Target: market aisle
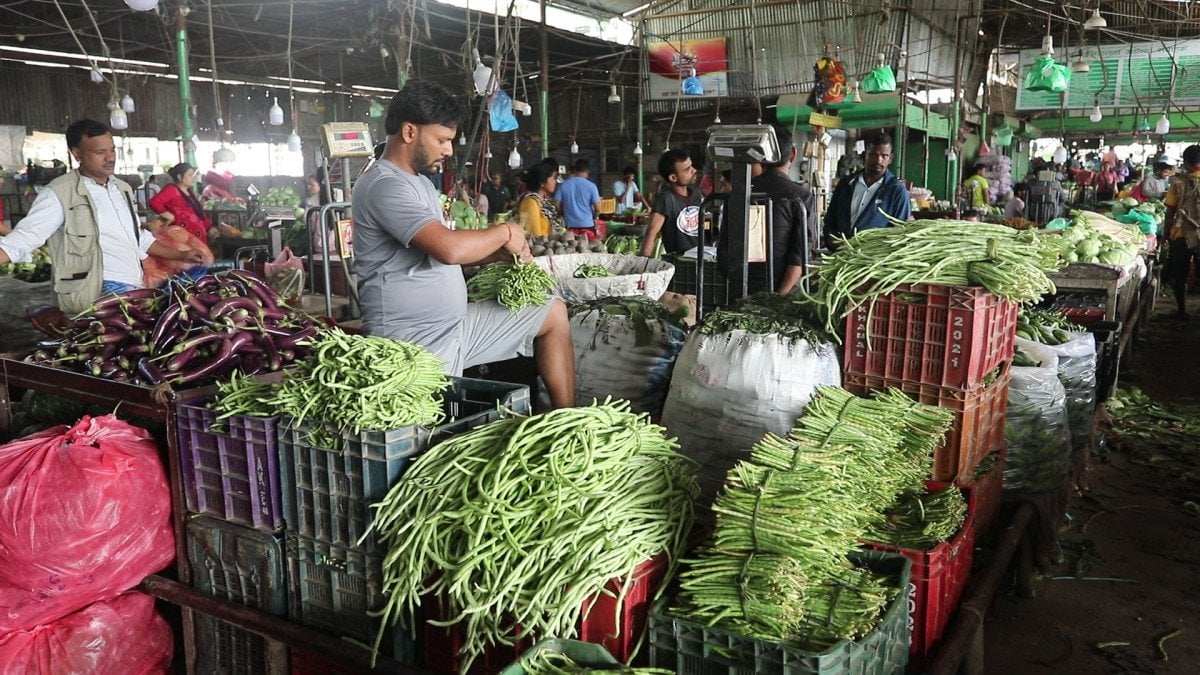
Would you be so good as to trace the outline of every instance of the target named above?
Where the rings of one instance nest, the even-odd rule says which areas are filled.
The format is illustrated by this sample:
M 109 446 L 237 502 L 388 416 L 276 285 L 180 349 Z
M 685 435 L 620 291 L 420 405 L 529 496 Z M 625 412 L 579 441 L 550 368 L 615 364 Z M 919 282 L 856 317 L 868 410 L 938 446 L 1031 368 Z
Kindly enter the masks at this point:
M 1190 322 L 1175 322 L 1168 317 L 1174 303 L 1160 296 L 1153 319 L 1136 344 L 1132 361 L 1123 365 L 1120 383 L 1123 388 L 1139 387 L 1154 403 L 1165 404 L 1190 423 L 1167 419 L 1150 402 L 1122 397 L 1110 405 L 1116 425 L 1125 430 L 1094 456 L 1084 480 L 1087 489 L 1071 499 L 1067 529 L 1060 535 L 1061 560 L 1050 575 L 1036 580 L 1037 597 L 1029 600 L 1000 595 L 986 625 L 986 670 L 990 673 L 1200 673 L 1200 498 L 1200 294 L 1189 297 Z

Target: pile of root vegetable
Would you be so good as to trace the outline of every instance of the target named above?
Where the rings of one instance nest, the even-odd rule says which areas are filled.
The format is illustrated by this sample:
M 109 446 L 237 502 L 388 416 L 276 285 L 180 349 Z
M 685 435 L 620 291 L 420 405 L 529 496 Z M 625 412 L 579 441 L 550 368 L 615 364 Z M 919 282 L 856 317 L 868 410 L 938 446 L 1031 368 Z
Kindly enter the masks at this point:
M 572 254 L 577 253 L 607 253 L 604 242 L 597 240 L 590 240 L 584 235 L 566 231 L 552 234 L 548 236 L 529 236 L 529 244 L 531 253 L 535 256 Z

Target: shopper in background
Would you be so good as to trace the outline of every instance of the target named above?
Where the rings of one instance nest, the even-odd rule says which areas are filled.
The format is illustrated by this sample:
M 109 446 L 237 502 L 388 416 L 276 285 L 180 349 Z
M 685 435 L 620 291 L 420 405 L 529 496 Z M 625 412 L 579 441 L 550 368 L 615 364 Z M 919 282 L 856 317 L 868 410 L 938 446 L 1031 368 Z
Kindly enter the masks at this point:
M 1153 169 L 1140 184 L 1141 201 L 1162 199 L 1165 195 L 1170 183 L 1170 173 L 1172 168 L 1170 164 L 1164 161 L 1158 161 L 1153 165 Z
M 972 174 L 963 182 L 963 188 L 967 202 L 966 206 L 972 209 L 978 210 L 988 205 L 989 184 L 986 176 L 987 166 L 981 163 L 975 163 L 972 168 Z
M 438 192 L 424 176 L 438 172 L 452 155 L 458 126 L 467 115 L 464 105 L 440 84 L 412 79 L 392 98 L 385 120 L 387 146 L 381 159 L 365 172 L 354 187 L 354 240 L 364 329 L 368 334 L 415 342 L 443 359 L 448 374 L 459 375 L 467 367 L 521 356 L 534 356 L 554 407 L 567 407 L 575 404 L 574 360 L 566 307 L 558 298 L 513 312 L 496 302 L 469 302 L 461 265 L 477 265 L 501 259 L 531 261 L 525 233 L 513 223 L 503 223 L 481 230 L 451 230 L 445 225 Z
M 556 198 L 560 202 L 565 228 L 577 234 L 581 234 L 592 240 L 599 238 L 596 228 L 596 220 L 601 199 L 596 185 L 589 179 L 590 167 L 588 160 L 581 158 L 575 161 L 572 167 L 573 175 L 559 186 Z
M 542 161 L 532 166 L 523 176 L 523 180 L 530 190 L 518 202 L 518 215 L 521 226 L 532 236 L 547 236 L 561 228 L 561 221 L 558 214 L 557 203 L 554 199 L 557 184 L 558 170 L 549 163 Z
M 44 243 L 48 243 L 53 268 L 54 288 L 61 310 L 71 315 L 85 311 L 101 294 L 141 287 L 143 283 L 141 261 L 151 254 L 167 259 L 203 263 L 203 255 L 197 250 L 180 251 L 156 241 L 152 235 L 141 228 L 136 211 L 136 203 L 130 185 L 113 177 L 117 153 L 111 131 L 102 122 L 81 118 L 65 130 L 68 149 L 78 168 L 53 180 L 35 199 L 28 212 L 11 233 L 0 239 L 0 264 L 23 259 Z
M 620 213 L 628 209 L 641 205 L 644 209 L 649 210 L 650 206 L 636 184 L 636 170 L 631 166 L 626 166 L 622 172 L 622 178 L 614 182 L 613 192 L 617 200 L 617 212 Z
M 196 168 L 186 163 L 179 163 L 167 171 L 173 182 L 148 201 L 149 208 L 162 216 L 168 223 L 180 226 L 202 242 L 207 243 L 209 222 L 205 212 L 194 191 L 196 176 Z
M 512 207 L 513 197 L 512 192 L 503 182 L 502 174 L 498 171 L 493 171 L 490 177 L 490 181 L 483 186 L 479 193 L 487 198 L 487 216 L 489 222 L 493 222 L 498 214 L 509 211 Z
M 1017 183 L 1009 194 L 1005 206 L 1005 214 L 1006 218 L 1011 218 L 1024 217 L 1026 206 L 1025 200 L 1028 190 L 1027 184 L 1023 183 Z
M 888 168 L 893 158 L 891 137 L 881 132 L 875 136 L 867 138 L 864 168 L 838 181 L 824 217 L 825 243 L 829 248 L 836 248 L 838 238 L 848 238 L 863 230 L 890 226 L 889 217 L 903 221 L 911 219 L 911 203 L 906 186 L 893 175 Z
M 1184 320 L 1188 318 L 1185 300 L 1187 279 L 1193 258 L 1200 269 L 1200 145 L 1189 145 L 1182 154 L 1183 173 L 1172 181 L 1164 199 L 1166 207 L 1164 230 L 1168 243 L 1168 256 L 1166 271 L 1171 280 L 1177 308 L 1174 318 Z
M 663 188 L 654 201 L 647 229 L 641 247 L 640 254 L 645 257 L 654 257 L 660 235 L 663 248 L 666 253 L 680 254 L 698 247 L 701 218 L 700 210 L 701 196 L 695 186 L 697 171 L 688 152 L 678 149 L 672 149 L 663 153 L 658 160 L 658 173 L 665 183 Z
M 1095 197 L 1096 201 L 1110 201 L 1115 199 L 1118 181 L 1118 176 L 1112 163 L 1104 161 L 1101 165 L 1100 171 L 1096 173 L 1093 179 L 1093 183 L 1095 187 Z
M 136 198 L 140 209 L 144 210 L 149 209 L 149 200 L 158 194 L 162 188 L 158 183 L 158 175 L 150 175 L 141 186 L 135 189 Z

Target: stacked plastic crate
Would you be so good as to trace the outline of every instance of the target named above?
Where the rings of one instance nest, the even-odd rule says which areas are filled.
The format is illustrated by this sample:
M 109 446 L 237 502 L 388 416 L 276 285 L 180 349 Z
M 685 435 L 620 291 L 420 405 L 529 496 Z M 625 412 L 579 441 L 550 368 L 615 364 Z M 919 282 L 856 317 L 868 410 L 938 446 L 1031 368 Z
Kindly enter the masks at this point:
M 999 507 L 1003 466 L 1005 417 L 1016 326 L 1017 306 L 978 287 L 911 284 L 856 308 L 847 318 L 843 381 L 845 389 L 861 394 L 894 386 L 920 402 L 950 409 L 956 414 L 945 443 L 935 452 L 933 480 L 965 489 L 968 505 L 968 519 L 960 534 L 928 552 L 893 548 L 913 561 L 911 604 L 914 639 L 910 656 L 918 665 L 934 648 L 956 606 L 969 576 L 974 538 L 992 525 Z

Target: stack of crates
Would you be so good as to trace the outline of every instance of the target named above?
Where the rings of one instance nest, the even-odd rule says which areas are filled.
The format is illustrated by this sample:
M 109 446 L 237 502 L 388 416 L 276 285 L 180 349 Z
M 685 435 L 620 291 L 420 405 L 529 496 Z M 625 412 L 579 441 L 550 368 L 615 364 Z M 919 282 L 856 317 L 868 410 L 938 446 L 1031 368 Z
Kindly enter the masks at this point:
M 292 620 L 335 636 L 373 645 L 380 627 L 378 619 L 369 615 L 384 608 L 382 561 L 385 551 L 374 535 L 366 536 L 373 514 L 372 505 L 382 500 L 415 458 L 438 441 L 498 419 L 504 410 L 527 414 L 531 408 L 527 386 L 451 377 L 451 388 L 444 393 L 446 423 L 432 428 L 417 426 L 394 430 L 334 430 L 317 421 L 301 423 L 287 417 L 280 419 L 277 430 L 288 579 L 288 613 Z M 384 640 L 380 648 L 399 662 L 413 663 L 416 651 L 406 630 L 394 630 L 391 640 Z
M 194 396 L 176 403 L 181 466 L 187 510 L 187 546 L 193 586 L 209 595 L 283 617 L 288 615 L 281 500 L 275 419 L 236 416 L 220 421 L 209 407 L 215 394 L 215 388 L 195 389 Z M 274 675 L 288 673 L 287 647 L 220 620 L 197 614 L 193 625 L 197 672 L 253 672 Z

